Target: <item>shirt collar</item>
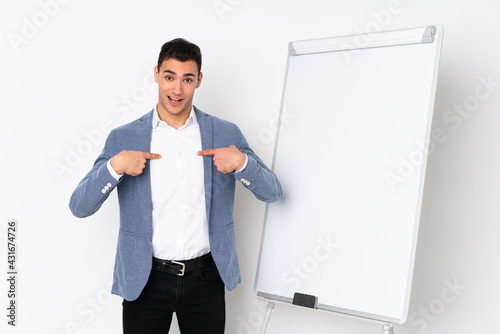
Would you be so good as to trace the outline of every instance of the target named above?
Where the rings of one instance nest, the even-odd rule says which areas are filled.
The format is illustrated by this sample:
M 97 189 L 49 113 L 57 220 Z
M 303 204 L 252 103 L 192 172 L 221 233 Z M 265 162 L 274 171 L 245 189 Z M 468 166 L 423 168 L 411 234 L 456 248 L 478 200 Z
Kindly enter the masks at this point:
M 161 120 L 158 114 L 157 108 L 157 104 L 154 109 L 152 123 L 152 128 L 153 132 L 157 127 L 169 127 L 169 125 L 165 122 Z M 196 114 L 194 111 L 194 106 L 192 106 L 190 113 L 190 114 L 184 125 L 179 128 L 179 129 L 183 129 L 183 128 L 195 125 L 198 125 Z

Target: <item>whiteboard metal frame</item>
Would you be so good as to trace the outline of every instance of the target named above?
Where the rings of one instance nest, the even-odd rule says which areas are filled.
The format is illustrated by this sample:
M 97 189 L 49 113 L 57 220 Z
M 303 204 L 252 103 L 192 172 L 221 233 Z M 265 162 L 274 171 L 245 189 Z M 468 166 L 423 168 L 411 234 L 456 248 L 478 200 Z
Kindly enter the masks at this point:
M 378 47 L 428 43 L 433 43 L 437 32 L 440 27 L 432 26 L 425 26 L 427 27 L 414 28 L 357 35 L 350 35 L 334 37 L 307 40 L 295 41 L 289 43 L 289 55 L 294 56 L 314 53 L 342 51 L 354 50 Z

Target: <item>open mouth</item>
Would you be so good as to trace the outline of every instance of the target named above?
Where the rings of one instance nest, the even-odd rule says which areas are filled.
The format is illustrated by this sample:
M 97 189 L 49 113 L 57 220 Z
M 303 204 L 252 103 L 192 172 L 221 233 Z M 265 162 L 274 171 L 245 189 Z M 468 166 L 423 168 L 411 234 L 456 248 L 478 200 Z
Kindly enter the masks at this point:
M 174 98 L 170 96 L 168 96 L 169 101 L 171 105 L 176 106 L 180 105 L 182 103 L 183 99 L 180 99 Z

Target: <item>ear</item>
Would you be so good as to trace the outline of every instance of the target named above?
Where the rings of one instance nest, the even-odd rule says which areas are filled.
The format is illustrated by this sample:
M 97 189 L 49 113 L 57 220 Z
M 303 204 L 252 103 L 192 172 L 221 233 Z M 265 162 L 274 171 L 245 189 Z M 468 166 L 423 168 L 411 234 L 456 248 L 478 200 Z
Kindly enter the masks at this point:
M 199 88 L 201 84 L 203 76 L 203 74 L 201 71 L 198 77 L 198 82 L 196 86 L 196 88 Z
M 159 79 L 158 66 L 155 66 L 154 71 L 154 78 L 156 83 L 159 83 Z

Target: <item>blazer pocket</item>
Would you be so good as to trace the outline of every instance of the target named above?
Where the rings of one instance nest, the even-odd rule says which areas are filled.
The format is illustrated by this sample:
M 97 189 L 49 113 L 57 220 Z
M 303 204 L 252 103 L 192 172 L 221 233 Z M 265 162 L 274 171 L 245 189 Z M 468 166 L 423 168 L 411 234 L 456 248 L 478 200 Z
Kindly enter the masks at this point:
M 121 229 L 119 229 L 119 237 L 123 235 L 130 236 L 134 237 L 135 236 L 135 232 L 134 234 L 133 232 Z
M 118 246 L 119 254 L 122 255 L 128 255 L 133 254 L 136 248 L 136 243 L 137 243 L 136 239 L 137 237 L 134 233 L 127 231 L 120 230 L 119 232 L 118 241 Z M 126 260 L 126 257 L 121 260 Z

